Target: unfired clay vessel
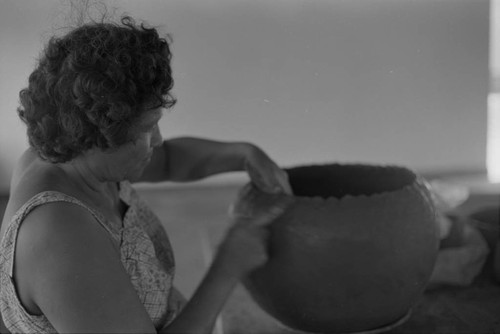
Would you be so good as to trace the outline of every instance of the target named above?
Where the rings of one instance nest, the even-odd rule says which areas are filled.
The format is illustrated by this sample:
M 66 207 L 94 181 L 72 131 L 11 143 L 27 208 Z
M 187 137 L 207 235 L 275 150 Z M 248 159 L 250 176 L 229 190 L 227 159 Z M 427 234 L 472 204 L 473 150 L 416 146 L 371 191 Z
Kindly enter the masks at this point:
M 347 333 L 365 331 L 378 331 L 399 322 L 406 317 L 423 292 L 431 274 L 438 250 L 438 234 L 435 221 L 435 210 L 426 187 L 415 173 L 403 167 L 384 166 L 331 164 L 327 165 L 303 166 L 287 169 L 294 196 L 293 203 L 286 213 L 271 224 L 270 259 L 267 264 L 251 273 L 244 283 L 254 300 L 267 312 L 286 326 L 306 332 L 337 333 Z M 260 193 L 261 200 L 273 195 Z

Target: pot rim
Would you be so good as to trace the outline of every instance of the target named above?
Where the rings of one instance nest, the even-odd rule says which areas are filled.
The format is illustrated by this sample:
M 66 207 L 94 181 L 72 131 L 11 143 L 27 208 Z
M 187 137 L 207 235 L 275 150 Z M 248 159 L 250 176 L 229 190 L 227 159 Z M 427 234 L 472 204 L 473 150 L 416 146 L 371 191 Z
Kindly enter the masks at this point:
M 347 194 L 341 197 L 330 196 L 326 198 L 321 196 L 301 196 L 293 194 L 280 194 L 284 196 L 307 202 L 328 203 L 335 204 L 378 199 L 388 199 L 392 197 L 398 197 L 405 193 L 410 193 L 415 192 L 416 188 L 428 188 L 426 180 L 415 171 L 414 170 L 404 166 L 393 164 L 374 164 L 352 163 L 323 163 L 321 164 L 316 164 L 302 165 L 284 168 L 285 171 L 297 168 L 318 167 L 338 166 L 339 167 L 364 167 L 368 169 L 381 171 L 396 170 L 407 172 L 414 179 L 410 182 L 399 189 L 381 191 L 370 194 L 359 194 L 357 195 Z

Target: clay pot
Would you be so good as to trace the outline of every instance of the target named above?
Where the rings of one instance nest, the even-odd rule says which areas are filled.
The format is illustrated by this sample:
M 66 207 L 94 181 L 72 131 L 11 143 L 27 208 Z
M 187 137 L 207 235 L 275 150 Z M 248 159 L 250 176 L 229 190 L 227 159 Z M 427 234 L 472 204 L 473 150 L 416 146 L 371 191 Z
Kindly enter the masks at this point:
M 435 210 L 427 189 L 416 174 L 404 167 L 331 164 L 327 165 L 305 166 L 287 169 L 294 199 L 290 208 L 271 225 L 270 260 L 266 265 L 252 272 L 244 283 L 254 300 L 267 312 L 286 326 L 307 332 L 340 333 L 375 330 L 396 323 L 405 317 L 423 292 L 432 272 L 438 250 L 438 233 L 435 221 Z M 270 195 L 260 192 L 261 200 Z

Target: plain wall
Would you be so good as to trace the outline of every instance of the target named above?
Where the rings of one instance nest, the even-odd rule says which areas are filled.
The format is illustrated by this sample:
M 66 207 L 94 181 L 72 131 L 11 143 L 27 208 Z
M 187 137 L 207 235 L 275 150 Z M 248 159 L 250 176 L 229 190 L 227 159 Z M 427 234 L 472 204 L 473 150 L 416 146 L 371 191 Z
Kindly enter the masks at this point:
M 183 135 L 208 137 L 223 140 L 245 140 L 261 145 L 281 166 L 327 162 L 354 162 L 400 164 L 422 171 L 449 169 L 485 169 L 488 82 L 489 28 L 489 1 L 479 0 L 205 0 L 138 1 L 108 1 L 108 3 L 171 34 L 173 38 L 174 93 L 179 103 L 161 120 L 161 129 L 165 138 Z M 67 7 L 67 2 L 51 0 L 0 0 L 0 190 L 7 190 L 15 161 L 27 146 L 24 127 L 17 117 L 18 91 L 25 86 L 43 42 L 63 23 L 60 15 Z

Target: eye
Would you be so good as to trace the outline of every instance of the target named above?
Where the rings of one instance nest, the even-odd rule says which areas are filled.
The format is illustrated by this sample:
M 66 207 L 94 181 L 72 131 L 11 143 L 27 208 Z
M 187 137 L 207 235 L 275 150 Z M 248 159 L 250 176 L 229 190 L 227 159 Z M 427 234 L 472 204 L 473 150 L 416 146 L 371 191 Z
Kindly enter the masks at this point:
M 158 122 L 157 122 L 152 125 L 148 126 L 145 131 L 146 133 L 151 134 L 157 131 L 158 131 L 159 127 Z

